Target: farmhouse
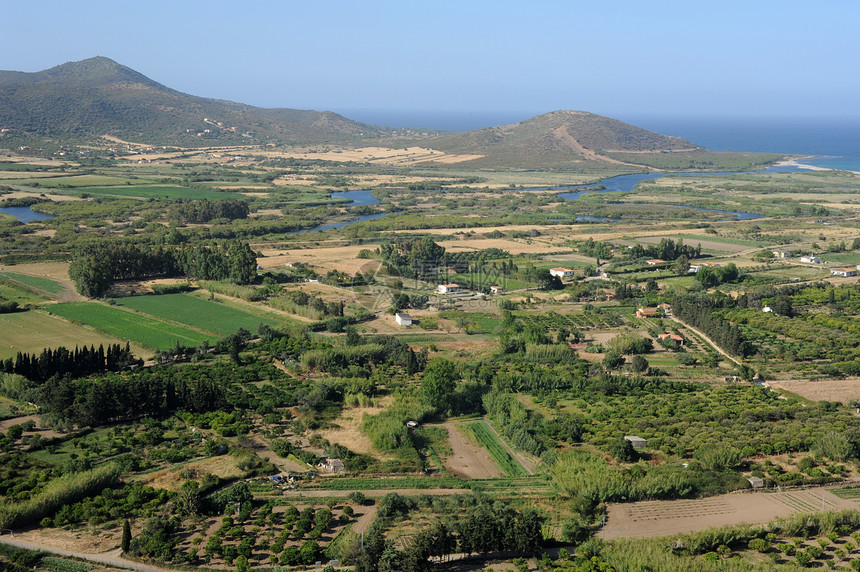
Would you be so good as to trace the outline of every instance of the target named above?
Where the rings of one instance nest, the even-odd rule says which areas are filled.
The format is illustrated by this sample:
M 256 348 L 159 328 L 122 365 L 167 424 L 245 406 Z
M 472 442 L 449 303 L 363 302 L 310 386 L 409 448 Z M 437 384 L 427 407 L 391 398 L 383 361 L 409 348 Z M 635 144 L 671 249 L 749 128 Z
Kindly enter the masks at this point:
M 676 334 L 665 333 L 657 335 L 660 340 L 670 339 L 676 342 L 680 345 L 684 345 L 684 341 L 685 341 L 683 337 Z
M 831 269 L 831 275 L 835 276 L 848 277 L 857 276 L 857 268 L 841 268 L 839 269 Z
M 437 288 L 436 292 L 443 294 L 459 292 L 460 288 L 458 284 L 453 283 L 449 284 L 440 284 Z
M 343 461 L 339 459 L 325 458 L 319 465 L 320 469 L 324 472 L 329 473 L 337 473 L 344 472 L 345 468 Z
M 648 259 L 650 260 L 646 260 L 646 264 L 653 266 L 663 264 L 665 263 L 665 261 L 661 259 Z
M 694 274 L 701 270 L 702 266 L 700 265 L 691 265 L 688 270 L 688 273 L 692 273 Z
M 822 263 L 821 259 L 816 256 L 812 255 L 809 255 L 805 256 L 801 256 L 800 258 L 800 262 L 814 264 L 820 264 Z
M 642 438 L 638 436 L 625 436 L 624 439 L 630 442 L 635 450 L 645 449 L 647 443 L 646 439 Z
M 789 249 L 778 249 L 772 251 L 773 256 L 777 258 L 791 258 L 793 255 L 793 251 Z
M 406 313 L 397 312 L 395 315 L 395 319 L 396 323 L 402 326 L 412 326 L 412 316 Z
M 495 285 L 490 287 L 490 290 L 492 294 L 498 294 L 502 292 L 503 288 L 499 286 Z
M 554 277 L 567 278 L 574 276 L 574 270 L 569 269 L 565 268 L 551 268 L 550 271 L 550 275 Z
M 637 318 L 642 318 L 657 317 L 659 312 L 659 308 L 644 308 L 640 307 L 635 314 Z
M 657 308 L 661 310 L 667 315 L 671 315 L 672 308 L 670 304 L 666 303 L 660 303 L 662 304 L 658 304 Z

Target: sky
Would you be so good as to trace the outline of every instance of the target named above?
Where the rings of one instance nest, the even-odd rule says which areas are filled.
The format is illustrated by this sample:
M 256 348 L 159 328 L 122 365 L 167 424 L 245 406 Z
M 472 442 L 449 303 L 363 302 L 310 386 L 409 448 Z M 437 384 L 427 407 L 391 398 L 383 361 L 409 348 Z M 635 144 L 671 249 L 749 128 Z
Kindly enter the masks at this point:
M 339 111 L 353 118 L 414 113 L 453 113 L 522 118 L 558 109 L 578 109 L 620 118 L 646 116 L 860 117 L 860 3 L 855 0 L 812 2 L 757 0 L 711 2 L 643 0 L 589 1 L 373 1 L 149 0 L 142 2 L 74 0 L 30 2 L 3 0 L 4 30 L 0 38 L 0 69 L 32 72 L 101 54 L 172 88 L 195 95 L 230 100 L 258 106 Z

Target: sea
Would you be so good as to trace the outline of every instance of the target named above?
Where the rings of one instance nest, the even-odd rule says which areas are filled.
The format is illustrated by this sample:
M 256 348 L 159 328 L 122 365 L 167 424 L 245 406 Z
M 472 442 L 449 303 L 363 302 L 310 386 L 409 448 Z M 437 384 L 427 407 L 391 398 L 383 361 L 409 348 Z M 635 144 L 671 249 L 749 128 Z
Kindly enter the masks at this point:
M 860 116 L 847 118 L 825 117 L 680 117 L 641 114 L 637 115 L 613 115 L 616 119 L 666 135 L 679 136 L 713 151 L 770 152 L 810 156 L 801 163 L 829 169 L 860 171 Z M 374 125 L 459 131 L 465 131 L 519 122 L 538 114 L 525 112 L 402 111 L 389 110 L 341 110 L 342 114 L 351 119 Z

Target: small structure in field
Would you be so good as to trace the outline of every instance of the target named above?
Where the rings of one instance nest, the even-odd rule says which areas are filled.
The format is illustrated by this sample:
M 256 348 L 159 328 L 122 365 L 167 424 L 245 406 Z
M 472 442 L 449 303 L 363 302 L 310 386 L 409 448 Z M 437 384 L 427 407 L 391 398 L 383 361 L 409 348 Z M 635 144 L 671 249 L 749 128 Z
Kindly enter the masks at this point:
M 800 258 L 800 262 L 804 263 L 815 264 L 821 264 L 822 262 L 820 258 L 816 256 L 812 255 L 807 255 L 805 256 L 801 256 Z
M 398 312 L 395 315 L 395 319 L 396 323 L 402 326 L 406 326 L 407 327 L 412 325 L 412 316 L 406 313 Z
M 660 340 L 670 339 L 676 342 L 680 345 L 684 345 L 684 341 L 685 341 L 683 337 L 676 334 L 664 333 L 658 336 Z
M 791 258 L 793 255 L 793 251 L 789 249 L 778 249 L 772 251 L 772 255 L 777 258 Z
M 492 294 L 498 294 L 502 292 L 503 290 L 504 289 L 500 286 L 495 285 L 490 287 L 490 290 Z
M 750 477 L 746 480 L 748 480 L 750 484 L 753 489 L 763 488 L 764 486 L 764 481 L 762 478 L 758 477 Z
M 638 436 L 624 436 L 625 440 L 630 442 L 635 450 L 640 450 L 646 448 L 647 440 Z
M 694 274 L 698 273 L 701 269 L 703 265 L 691 265 L 688 270 L 688 273 L 692 273 Z
M 460 285 L 453 283 L 449 284 L 440 284 L 437 288 L 437 292 L 441 294 L 455 293 L 460 291 Z
M 767 313 L 772 313 L 773 311 L 773 309 L 772 308 L 768 306 L 764 306 L 762 309 L 762 312 Z
M 659 259 L 648 259 L 650 260 L 646 260 L 646 264 L 653 266 L 660 265 L 665 263 L 665 260 Z

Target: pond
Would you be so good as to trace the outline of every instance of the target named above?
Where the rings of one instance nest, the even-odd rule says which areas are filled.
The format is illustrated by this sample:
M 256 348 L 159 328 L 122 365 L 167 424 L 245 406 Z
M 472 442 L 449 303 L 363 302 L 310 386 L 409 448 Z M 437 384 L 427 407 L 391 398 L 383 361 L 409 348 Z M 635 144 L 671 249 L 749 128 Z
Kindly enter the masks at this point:
M 380 201 L 371 195 L 372 190 L 357 190 L 351 191 L 335 192 L 331 193 L 331 197 L 337 199 L 349 199 L 353 202 L 348 206 L 371 206 L 376 204 Z M 295 231 L 290 234 L 297 234 L 335 229 L 365 221 L 380 218 L 388 213 L 378 213 L 374 214 L 360 216 L 353 220 L 342 222 L 322 225 L 309 229 Z
M 16 217 L 20 222 L 24 223 L 55 218 L 54 216 L 40 213 L 34 211 L 29 207 L 4 207 L 0 209 L 0 213 L 2 213 Z

